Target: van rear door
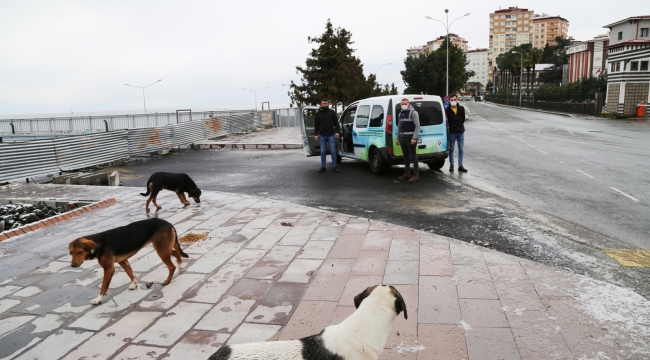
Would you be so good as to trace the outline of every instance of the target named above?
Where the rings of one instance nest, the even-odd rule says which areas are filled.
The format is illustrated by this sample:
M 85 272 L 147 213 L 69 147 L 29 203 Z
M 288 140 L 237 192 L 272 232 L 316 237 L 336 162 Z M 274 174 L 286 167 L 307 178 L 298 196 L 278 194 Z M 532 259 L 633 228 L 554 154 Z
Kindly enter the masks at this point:
M 418 113 L 420 122 L 420 130 L 418 144 L 416 154 L 428 154 L 446 151 L 447 145 L 447 134 L 445 121 L 442 104 L 439 101 L 422 99 L 423 100 L 411 100 L 410 103 Z M 401 147 L 397 146 L 393 143 L 393 151 L 396 156 L 402 156 Z M 395 107 L 396 124 L 399 120 L 399 113 L 401 109 L 399 102 Z M 395 133 L 399 125 L 395 124 Z
M 320 155 L 320 149 L 319 142 L 314 139 L 315 134 L 314 131 L 315 116 L 317 111 L 318 111 L 318 107 L 314 106 L 302 106 L 299 111 L 301 131 L 302 135 L 303 144 L 303 148 L 306 156 L 315 156 Z

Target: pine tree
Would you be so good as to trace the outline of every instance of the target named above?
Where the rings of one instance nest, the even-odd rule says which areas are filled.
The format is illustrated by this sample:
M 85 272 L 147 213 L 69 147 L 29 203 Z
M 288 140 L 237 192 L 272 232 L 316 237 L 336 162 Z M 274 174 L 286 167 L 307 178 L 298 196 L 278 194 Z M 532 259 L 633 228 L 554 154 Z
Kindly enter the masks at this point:
M 346 105 L 358 99 L 357 95 L 361 93 L 366 81 L 364 75 L 361 61 L 353 55 L 355 50 L 351 48 L 353 41 L 351 40 L 352 34 L 341 27 L 333 28 L 332 24 L 328 19 L 325 32 L 320 37 L 308 37 L 308 42 L 318 44 L 317 48 L 312 49 L 310 56 L 306 61 L 305 67 L 296 66 L 297 73 L 301 75 L 301 84 L 295 84 L 292 80 L 289 94 L 291 101 L 299 106 L 304 104 L 315 105 L 320 103 L 321 99 L 325 98 L 330 99 L 332 105 Z

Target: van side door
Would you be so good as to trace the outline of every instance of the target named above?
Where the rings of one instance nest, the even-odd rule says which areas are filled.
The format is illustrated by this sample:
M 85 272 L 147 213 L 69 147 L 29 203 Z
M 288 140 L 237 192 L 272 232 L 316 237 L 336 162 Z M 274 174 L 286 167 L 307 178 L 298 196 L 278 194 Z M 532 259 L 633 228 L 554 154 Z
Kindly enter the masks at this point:
M 357 109 L 353 126 L 352 137 L 355 157 L 365 160 L 368 160 L 368 127 L 371 108 L 370 104 L 361 102 Z
M 320 147 L 319 142 L 314 139 L 315 134 L 314 129 L 316 112 L 318 111 L 318 107 L 314 106 L 302 106 L 299 110 L 300 124 L 303 143 L 303 148 L 307 157 L 320 155 Z

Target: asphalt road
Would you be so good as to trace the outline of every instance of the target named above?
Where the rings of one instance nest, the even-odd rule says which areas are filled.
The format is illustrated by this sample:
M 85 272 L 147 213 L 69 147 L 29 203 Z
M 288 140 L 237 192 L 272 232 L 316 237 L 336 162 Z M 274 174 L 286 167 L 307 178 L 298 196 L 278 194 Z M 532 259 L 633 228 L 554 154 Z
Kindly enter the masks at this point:
M 144 186 L 149 175 L 157 171 L 184 172 L 190 174 L 201 189 L 240 193 L 281 200 L 394 223 L 448 236 L 632 288 L 650 299 L 649 268 L 623 268 L 602 252 L 603 248 L 650 248 L 648 212 L 650 168 L 648 164 L 650 128 L 648 124 L 617 120 L 591 120 L 502 108 L 494 105 L 470 103 L 469 107 L 477 114 L 467 123 L 465 165 L 469 170 L 468 174 L 449 173 L 446 166 L 440 171 L 434 171 L 421 164 L 421 181 L 414 184 L 396 180 L 403 170 L 396 168 L 381 176 L 372 174 L 365 163 L 345 159 L 341 165 L 342 172 L 318 174 L 319 158 L 305 158 L 303 150 L 219 150 L 187 151 L 130 163 L 119 169 L 124 186 Z M 616 191 L 612 187 L 638 200 L 634 200 Z

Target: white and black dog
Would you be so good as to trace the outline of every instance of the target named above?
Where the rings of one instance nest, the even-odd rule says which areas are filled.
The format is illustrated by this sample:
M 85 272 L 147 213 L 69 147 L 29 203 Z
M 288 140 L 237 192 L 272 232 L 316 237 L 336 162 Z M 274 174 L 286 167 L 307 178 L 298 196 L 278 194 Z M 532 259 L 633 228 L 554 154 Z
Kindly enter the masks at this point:
M 376 360 L 382 352 L 395 319 L 403 310 L 405 320 L 407 316 L 407 310 L 404 300 L 399 292 L 393 286 L 377 285 L 366 289 L 353 299 L 357 310 L 340 324 L 326 327 L 321 333 L 297 340 L 264 342 L 245 344 L 228 345 L 221 348 L 208 359 L 210 360 L 245 360 L 255 359 L 276 360 Z

